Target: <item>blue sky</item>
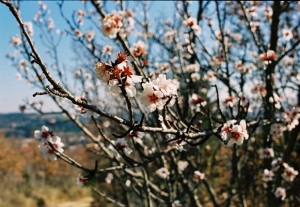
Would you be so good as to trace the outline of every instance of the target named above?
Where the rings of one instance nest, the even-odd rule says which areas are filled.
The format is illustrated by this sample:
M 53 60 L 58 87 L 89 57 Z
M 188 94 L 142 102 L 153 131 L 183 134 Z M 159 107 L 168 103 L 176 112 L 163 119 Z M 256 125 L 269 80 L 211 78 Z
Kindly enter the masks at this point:
M 46 111 L 55 111 L 57 108 L 50 98 L 44 97 L 32 97 L 32 95 L 39 90 L 28 84 L 23 80 L 18 81 L 16 78 L 17 70 L 9 64 L 9 60 L 5 56 L 9 53 L 13 52 L 14 48 L 9 44 L 11 37 L 19 33 L 19 28 L 15 19 L 6 6 L 0 3 L 0 12 L 1 16 L 0 21 L 0 34 L 1 32 L 0 44 L 0 113 L 19 112 L 19 106 L 24 103 L 24 100 L 28 99 L 31 101 L 37 101 L 43 100 Z M 32 20 L 39 7 L 38 2 L 36 1 L 21 1 L 20 6 L 22 19 L 26 22 Z M 55 29 L 59 29 L 63 30 L 68 27 L 65 22 L 61 18 L 57 4 L 55 1 L 45 1 L 48 7 L 51 11 L 50 15 L 53 19 L 55 24 Z M 172 13 L 174 7 L 172 2 L 149 2 L 152 4 L 150 16 L 153 17 L 158 16 L 162 10 L 167 16 Z M 59 54 L 64 56 L 63 60 L 67 60 L 72 57 L 71 44 L 65 37 L 59 47 Z M 81 1 L 65 1 L 64 10 L 67 17 L 70 17 L 73 11 L 83 7 Z M 35 40 L 37 48 L 43 59 L 47 61 L 47 57 L 45 53 L 45 48 L 41 47 L 40 43 L 39 34 L 34 27 L 34 32 L 33 39 Z M 109 1 L 109 8 L 114 9 L 115 6 L 113 1 Z M 193 2 L 196 7 L 198 6 L 196 2 Z
M 0 54 L 0 113 L 17 112 L 19 111 L 19 105 L 23 104 L 24 100 L 28 99 L 32 101 L 38 101 L 43 100 L 46 108 L 50 111 L 57 109 L 50 99 L 45 97 L 39 97 L 33 98 L 32 95 L 39 90 L 28 84 L 23 80 L 17 81 L 16 76 L 17 70 L 9 64 L 9 60 L 5 57 L 7 53 L 10 53 L 14 51 L 14 48 L 9 44 L 11 37 L 19 33 L 19 27 L 15 19 L 6 6 L 0 3 L 0 14 L 1 12 L 0 27 L 1 34 L 0 43 L 1 47 Z M 20 5 L 21 13 L 23 21 L 31 21 L 39 7 L 37 1 L 23 1 Z M 58 6 L 57 8 L 56 2 L 46 2 L 49 8 L 51 8 L 51 15 L 54 20 L 57 28 L 61 28 L 65 26 L 62 21 L 55 21 L 57 19 L 59 19 Z M 39 49 L 39 39 L 38 34 L 36 31 L 32 38 L 36 41 L 38 49 Z M 74 2 L 69 6 L 69 10 L 74 9 L 81 2 Z M 59 49 L 64 48 L 68 50 L 67 42 L 63 42 L 62 46 L 66 46 Z M 42 52 L 46 49 L 42 50 L 39 50 L 42 56 L 44 59 L 45 53 Z

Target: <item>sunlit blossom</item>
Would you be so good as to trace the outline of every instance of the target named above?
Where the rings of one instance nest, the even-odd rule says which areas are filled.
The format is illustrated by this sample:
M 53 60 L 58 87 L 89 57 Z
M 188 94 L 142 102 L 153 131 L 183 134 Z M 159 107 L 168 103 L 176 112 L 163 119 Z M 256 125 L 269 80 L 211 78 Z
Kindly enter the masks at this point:
M 164 103 L 162 99 L 163 98 L 163 94 L 161 91 L 155 90 L 151 84 L 146 83 L 142 85 L 144 89 L 140 97 L 141 103 L 147 107 L 151 113 L 152 112 L 156 110 L 156 109 L 161 110 L 163 109 Z
M 115 38 L 120 29 L 123 25 L 121 19 L 122 18 L 118 15 L 113 13 L 106 16 L 106 17 L 101 20 L 102 24 L 102 31 L 104 35 L 110 38 Z
M 234 120 L 231 120 L 226 123 L 223 126 L 221 130 L 221 134 L 220 134 L 222 138 L 228 144 L 226 145 L 231 146 L 234 144 L 241 145 L 245 139 L 247 140 L 249 136 L 247 132 L 245 120 L 241 120 L 239 124 L 234 124 L 238 121 Z
M 63 146 L 64 148 L 64 144 L 61 142 L 61 138 L 57 136 L 52 136 L 46 140 L 48 140 L 48 142 L 41 143 L 38 147 L 39 149 L 42 153 L 44 158 L 46 159 L 53 160 L 57 160 L 57 156 L 56 153 L 62 153 L 64 151 Z M 52 148 L 50 145 L 51 142 Z M 58 152 L 55 152 L 56 151 Z
M 146 55 L 147 53 L 146 48 L 147 50 L 146 45 L 143 41 L 140 40 L 136 43 L 135 43 L 132 49 L 132 52 L 135 57 L 138 57 Z

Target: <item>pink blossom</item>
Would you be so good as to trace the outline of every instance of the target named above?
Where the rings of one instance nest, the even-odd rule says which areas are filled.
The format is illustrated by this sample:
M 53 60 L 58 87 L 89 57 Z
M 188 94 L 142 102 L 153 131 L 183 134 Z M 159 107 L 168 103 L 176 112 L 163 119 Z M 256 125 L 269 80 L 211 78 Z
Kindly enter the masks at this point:
M 197 181 L 202 180 L 205 178 L 205 174 L 200 172 L 201 171 L 194 171 L 194 173 L 193 180 L 197 182 Z
M 79 29 L 75 29 L 74 32 L 75 36 L 77 37 L 81 37 L 83 35 L 81 31 Z
M 146 48 L 147 50 L 146 45 L 143 41 L 140 40 L 136 43 L 135 43 L 132 49 L 132 52 L 135 57 L 138 57 L 146 55 L 147 53 Z
M 261 54 L 259 58 L 261 58 L 259 59 L 265 63 L 265 64 L 269 64 L 276 59 L 277 55 L 276 54 L 273 50 L 269 50 L 266 52 Z
M 108 82 L 110 78 L 110 74 L 109 73 L 106 69 L 107 68 L 107 64 L 101 61 L 102 62 L 98 62 L 95 67 L 94 69 L 96 74 L 96 77 L 100 80 L 104 82 Z
M 109 45 L 104 45 L 102 49 L 102 53 L 101 54 L 103 55 L 108 54 L 106 55 L 111 55 L 113 51 L 113 48 Z
M 255 80 L 254 83 L 254 85 L 251 91 L 252 93 L 264 96 L 266 95 L 266 89 L 264 85 L 261 81 L 259 82 Z
M 261 150 L 260 153 L 260 157 L 263 159 L 267 158 L 271 158 L 274 157 L 274 152 L 272 148 L 267 148 L 269 147 L 266 148 Z
M 214 81 L 216 80 L 216 75 L 215 77 L 216 72 L 214 71 L 209 71 L 203 76 L 203 80 Z
M 35 130 L 34 133 L 34 138 L 35 138 L 43 142 L 47 142 L 52 136 L 54 136 L 52 131 L 51 130 L 50 132 L 48 127 L 44 125 L 45 126 L 42 126 L 41 130 Z
M 249 136 L 247 132 L 245 120 L 241 120 L 239 124 L 235 124 L 236 122 L 236 120 L 231 120 L 224 124 L 221 130 L 221 137 L 222 137 L 224 141 L 226 141 L 228 146 L 232 146 L 234 144 L 241 145 L 245 139 L 247 140 Z
M 102 23 L 102 31 L 104 35 L 110 38 L 115 38 L 120 29 L 123 25 L 120 16 L 116 14 L 109 14 L 101 21 Z
M 32 22 L 24 22 L 24 25 L 27 31 L 30 36 L 33 36 L 34 33 L 33 26 Z
M 190 27 L 197 35 L 200 34 L 201 30 L 201 29 L 198 24 L 197 19 L 193 17 L 190 17 L 183 22 L 184 23 L 186 27 Z
M 85 33 L 85 37 L 88 42 L 90 42 L 94 39 L 95 35 L 95 32 L 93 31 L 89 31 Z
M 282 166 L 287 164 L 283 162 L 282 159 L 283 158 L 278 158 L 274 160 L 273 160 L 271 164 L 272 166 L 272 170 L 274 171 L 276 171 Z
M 61 141 L 61 138 L 57 136 L 53 136 L 49 138 L 48 137 L 48 141 L 49 142 L 40 143 L 42 144 L 38 146 L 39 150 L 42 152 L 44 158 L 46 159 L 53 160 L 51 161 L 57 160 L 57 157 L 56 152 L 52 148 L 49 143 L 47 143 L 50 142 L 57 152 L 62 153 L 64 151 L 62 147 L 64 147 L 64 145 Z
M 283 132 L 285 129 L 285 127 L 280 124 L 274 124 L 271 126 L 271 130 L 270 132 L 272 136 L 277 137 L 282 136 Z
M 288 166 L 286 163 L 284 173 L 283 172 L 282 176 L 286 181 L 293 182 L 294 178 L 298 175 L 298 171 L 294 169 L 295 168 Z
M 274 193 L 277 198 L 281 198 L 281 200 L 285 200 L 286 196 L 286 190 L 285 189 L 281 187 L 277 187 L 275 193 Z
M 147 107 L 150 111 L 151 112 L 155 111 L 156 109 L 161 110 L 163 109 L 164 105 L 164 103 L 162 99 L 163 97 L 163 93 L 160 91 L 154 90 L 154 89 L 151 84 L 147 83 L 143 84 L 142 84 L 144 89 L 140 97 L 141 103 Z
M 83 177 L 81 174 L 79 174 L 76 180 L 76 183 L 78 187 L 81 187 L 88 182 L 88 178 Z
M 177 162 L 178 170 L 179 172 L 183 172 L 186 167 L 188 166 L 188 162 L 186 161 L 180 160 Z
M 272 181 L 273 179 L 274 173 L 273 172 L 268 170 L 269 169 L 265 169 L 263 173 L 263 178 L 261 179 L 265 182 Z
M 51 30 L 55 27 L 54 22 L 52 18 L 48 18 L 47 22 L 48 24 L 48 30 Z
M 293 35 L 291 30 L 287 29 L 284 29 L 282 30 L 283 38 L 288 41 L 293 38 Z
M 11 38 L 11 39 L 10 43 L 15 46 L 19 46 L 20 45 L 22 41 L 21 42 L 21 37 L 18 35 L 14 36 Z
M 207 104 L 206 100 L 202 97 L 194 93 L 190 98 L 191 108 L 193 109 L 197 109 L 195 110 L 200 111 L 201 106 L 203 106 L 203 107 Z
M 286 119 L 287 129 L 290 131 L 298 125 L 299 123 L 298 118 L 299 120 L 300 116 L 299 109 L 297 108 L 293 108 L 290 110 L 286 110 L 284 114 L 284 118 Z
M 163 168 L 161 168 L 157 170 L 156 169 L 156 173 L 160 178 L 165 179 L 170 175 L 170 173 L 167 168 L 161 167 Z

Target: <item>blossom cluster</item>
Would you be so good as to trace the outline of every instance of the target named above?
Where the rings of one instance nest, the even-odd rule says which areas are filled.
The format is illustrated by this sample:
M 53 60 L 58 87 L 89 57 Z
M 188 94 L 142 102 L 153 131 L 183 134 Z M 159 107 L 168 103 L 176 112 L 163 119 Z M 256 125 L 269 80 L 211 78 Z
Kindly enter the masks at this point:
M 119 52 L 116 61 L 111 65 L 101 61 L 97 63 L 94 69 L 96 74 L 96 77 L 100 80 L 106 84 L 107 91 L 117 94 L 122 92 L 121 87 L 124 86 L 126 92 L 129 97 L 133 97 L 136 95 L 136 91 L 135 84 L 141 82 L 142 80 L 142 76 L 138 76 L 133 74 L 133 72 L 131 68 L 128 64 L 128 60 L 126 55 L 121 52 Z
M 246 128 L 246 124 L 245 120 L 241 120 L 239 124 L 236 124 L 237 121 L 235 120 L 231 120 L 226 123 L 225 123 L 221 129 L 221 130 L 220 134 L 225 143 L 227 143 L 228 146 L 232 146 L 234 144 L 241 145 L 245 139 L 247 140 L 249 136 Z
M 101 20 L 102 24 L 102 31 L 104 35 L 110 38 L 115 38 L 120 29 L 123 25 L 121 20 L 121 16 L 120 16 L 117 14 L 113 13 L 108 15 L 104 18 Z
M 61 138 L 57 136 L 54 135 L 52 131 L 49 131 L 49 128 L 45 126 L 42 126 L 41 130 L 35 130 L 34 133 L 34 138 L 38 139 L 40 141 L 40 145 L 38 147 L 39 149 L 42 153 L 44 158 L 46 159 L 53 160 L 57 160 L 57 157 L 56 152 L 62 153 L 64 151 L 63 146 L 64 148 L 64 143 L 61 142 Z
M 282 158 L 278 158 L 274 160 L 271 162 L 272 170 L 264 169 L 262 177 L 262 179 L 265 183 L 266 182 L 272 181 L 275 174 L 273 173 L 277 171 L 278 171 L 280 167 L 283 167 L 283 172 L 281 175 L 284 180 L 288 182 L 293 182 L 295 178 L 298 174 L 298 171 L 293 168 L 286 163 L 282 161 Z M 277 187 L 274 193 L 277 198 L 281 198 L 281 200 L 284 200 L 286 196 L 286 192 L 285 188 L 279 187 Z
M 175 98 L 177 95 L 177 90 L 179 87 L 179 82 L 175 79 L 167 79 L 165 74 L 160 74 L 155 80 L 149 83 L 146 83 L 142 84 L 144 90 L 143 91 L 140 98 L 142 104 L 146 106 L 147 109 L 152 112 L 156 110 L 157 109 L 161 111 L 166 104 L 169 107 L 173 106 L 175 102 L 174 96 Z
M 186 27 L 190 27 L 195 33 L 196 35 L 200 34 L 201 30 L 200 25 L 199 27 L 197 19 L 193 17 L 190 17 L 188 18 L 183 22 Z
M 259 58 L 260 58 L 260 61 L 263 61 L 265 65 L 267 65 L 271 63 L 272 61 L 276 60 L 277 55 L 276 54 L 273 50 L 269 50 L 266 52 L 261 54 Z
M 289 131 L 290 131 L 298 125 L 299 123 L 298 119 L 300 118 L 300 114 L 298 109 L 297 108 L 293 108 L 290 110 L 286 110 L 284 114 L 284 119 L 286 120 L 287 126 L 286 126 Z

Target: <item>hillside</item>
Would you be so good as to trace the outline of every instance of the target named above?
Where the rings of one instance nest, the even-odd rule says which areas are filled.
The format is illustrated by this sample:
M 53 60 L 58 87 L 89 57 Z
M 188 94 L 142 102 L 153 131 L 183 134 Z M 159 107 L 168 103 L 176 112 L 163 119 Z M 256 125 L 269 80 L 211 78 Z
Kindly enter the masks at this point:
M 10 113 L 6 114 L 0 114 L 0 130 L 4 130 L 6 138 L 12 137 L 17 138 L 28 138 L 33 136 L 34 130 L 40 129 L 42 125 L 48 126 L 52 131 L 76 134 L 78 135 L 80 131 L 75 124 L 60 114 L 52 114 L 46 115 L 40 116 L 42 115 L 31 113 L 33 114 L 21 113 Z

